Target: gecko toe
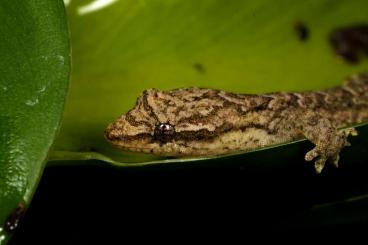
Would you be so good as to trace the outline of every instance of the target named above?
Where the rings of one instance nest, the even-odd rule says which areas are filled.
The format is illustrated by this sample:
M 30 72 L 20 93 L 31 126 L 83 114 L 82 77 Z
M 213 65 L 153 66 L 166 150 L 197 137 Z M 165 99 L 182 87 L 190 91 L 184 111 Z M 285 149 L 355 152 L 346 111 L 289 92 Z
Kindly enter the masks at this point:
M 310 151 L 306 153 L 305 158 L 306 161 L 311 161 L 316 158 L 316 157 L 320 155 L 319 150 L 316 148 L 315 148 Z
M 315 169 L 318 174 L 320 174 L 322 171 L 325 165 L 325 163 L 327 159 L 328 158 L 322 157 L 320 158 L 319 159 L 315 161 Z
M 349 128 L 342 130 L 345 136 L 347 137 L 351 135 L 352 136 L 357 136 L 358 134 L 357 130 L 354 128 Z
M 329 160 L 337 169 L 338 167 L 338 165 L 340 157 L 338 153 L 337 155 L 336 155 L 332 157 L 331 156 Z

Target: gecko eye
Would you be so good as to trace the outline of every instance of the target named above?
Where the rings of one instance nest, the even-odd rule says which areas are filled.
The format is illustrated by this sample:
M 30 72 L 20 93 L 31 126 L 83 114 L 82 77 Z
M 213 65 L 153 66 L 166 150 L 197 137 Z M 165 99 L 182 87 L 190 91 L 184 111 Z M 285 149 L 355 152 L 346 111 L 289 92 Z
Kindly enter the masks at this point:
M 175 130 L 174 126 L 168 123 L 163 123 L 156 125 L 156 126 L 154 130 L 154 138 L 162 142 L 167 142 L 171 140 L 175 135 Z

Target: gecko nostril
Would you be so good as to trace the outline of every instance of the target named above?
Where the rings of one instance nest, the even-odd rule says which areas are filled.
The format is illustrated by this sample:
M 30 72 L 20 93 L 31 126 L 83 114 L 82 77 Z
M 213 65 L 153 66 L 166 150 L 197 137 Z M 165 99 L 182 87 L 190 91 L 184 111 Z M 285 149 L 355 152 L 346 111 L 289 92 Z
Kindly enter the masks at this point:
M 154 130 L 154 138 L 162 142 L 167 142 L 173 139 L 175 135 L 175 127 L 169 123 L 161 123 L 157 125 L 156 126 Z

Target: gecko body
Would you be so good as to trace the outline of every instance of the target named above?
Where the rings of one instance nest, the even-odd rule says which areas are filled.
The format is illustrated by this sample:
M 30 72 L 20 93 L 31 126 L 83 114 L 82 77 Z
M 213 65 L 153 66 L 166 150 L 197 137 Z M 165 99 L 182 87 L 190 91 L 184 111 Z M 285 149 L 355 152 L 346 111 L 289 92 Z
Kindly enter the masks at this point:
M 337 166 L 341 149 L 349 144 L 346 139 L 350 134 L 354 134 L 355 130 L 337 130 L 342 127 L 368 121 L 368 73 L 351 76 L 346 79 L 342 86 L 314 92 L 286 93 L 271 93 L 259 95 L 247 94 L 237 94 L 218 90 L 198 88 L 185 88 L 168 91 L 162 91 L 155 89 L 145 90 L 137 100 L 135 107 L 108 126 L 105 132 L 106 139 L 113 145 L 126 150 L 151 153 L 168 156 L 184 156 L 217 155 L 240 151 L 244 151 L 304 138 L 309 140 L 317 146 L 304 156 L 307 161 L 315 160 L 315 165 L 317 172 L 321 172 L 327 159 Z

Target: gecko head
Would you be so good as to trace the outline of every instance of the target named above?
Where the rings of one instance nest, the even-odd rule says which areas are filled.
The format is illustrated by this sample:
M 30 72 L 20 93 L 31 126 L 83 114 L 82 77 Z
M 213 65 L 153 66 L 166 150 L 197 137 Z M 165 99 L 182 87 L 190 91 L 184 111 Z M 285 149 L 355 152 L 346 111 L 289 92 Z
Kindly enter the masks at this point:
M 159 98 L 162 93 L 161 91 L 154 89 L 150 89 L 143 92 L 138 98 L 134 107 L 107 127 L 105 134 L 108 141 L 113 145 L 119 148 L 132 151 L 153 152 L 158 150 L 160 144 L 170 141 L 175 135 L 175 126 L 166 120 L 160 121 L 158 114 L 162 118 L 164 115 L 164 105 L 158 103 Z
M 213 108 L 206 101 L 204 94 L 213 92 L 212 90 L 204 89 L 191 88 L 189 89 L 179 89 L 166 92 L 155 89 L 150 89 L 143 92 L 138 98 L 135 106 L 130 110 L 108 126 L 105 132 L 105 136 L 109 143 L 117 147 L 125 150 L 152 153 L 162 155 L 186 155 L 191 154 L 192 150 L 187 144 L 190 140 L 198 142 L 206 137 L 213 136 L 214 132 L 208 129 L 207 116 L 212 113 Z

